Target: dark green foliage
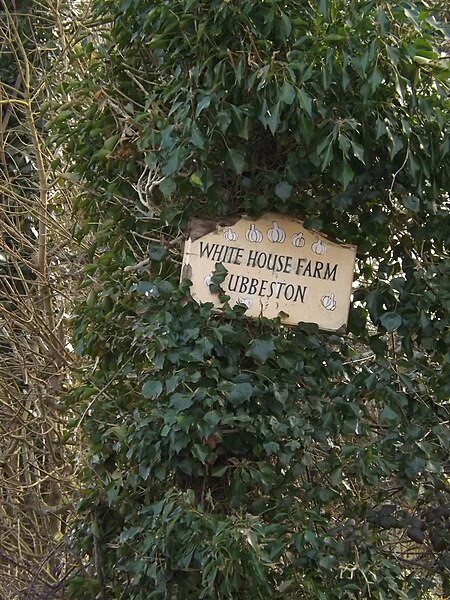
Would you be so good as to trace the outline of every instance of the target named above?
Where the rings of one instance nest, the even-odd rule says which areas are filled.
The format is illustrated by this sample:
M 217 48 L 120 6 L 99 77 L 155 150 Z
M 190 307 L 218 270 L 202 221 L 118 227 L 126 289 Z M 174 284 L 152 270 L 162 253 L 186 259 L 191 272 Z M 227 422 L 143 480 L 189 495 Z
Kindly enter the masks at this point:
M 72 177 L 85 183 L 77 205 L 84 220 L 77 235 L 95 237 L 81 286 L 93 287 L 74 320 L 77 354 L 95 359 L 95 368 L 81 373 L 71 396 L 72 407 L 79 407 L 88 453 L 74 548 L 91 556 L 90 579 L 72 582 L 73 596 L 80 599 L 97 579 L 105 597 L 139 600 L 150 598 L 298 598 L 307 599 L 418 598 L 448 574 L 450 550 L 448 503 L 449 412 L 448 355 L 449 264 L 443 250 L 450 233 L 447 192 L 449 183 L 448 62 L 440 53 L 447 43 L 437 4 L 362 2 L 199 1 L 145 2 L 97 2 L 98 17 L 111 19 L 99 42 L 87 39 L 78 50 L 88 66 L 87 77 L 66 83 L 73 99 L 55 121 L 55 138 L 73 158 Z M 299 216 L 311 227 L 358 246 L 356 287 L 346 336 L 323 334 L 311 323 L 288 328 L 267 320 L 248 321 L 243 306 L 213 314 L 211 305 L 198 306 L 189 299 L 187 282 L 179 286 L 181 233 L 189 217 L 261 212 L 270 209 Z M 224 274 L 219 264 L 210 289 L 219 293 Z

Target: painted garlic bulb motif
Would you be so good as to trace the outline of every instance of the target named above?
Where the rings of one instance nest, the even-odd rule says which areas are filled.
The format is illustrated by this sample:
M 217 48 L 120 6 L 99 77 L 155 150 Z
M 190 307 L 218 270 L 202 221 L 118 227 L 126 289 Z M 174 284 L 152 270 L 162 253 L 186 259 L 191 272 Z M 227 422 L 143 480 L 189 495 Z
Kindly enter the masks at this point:
M 249 228 L 246 232 L 246 239 L 250 242 L 258 243 L 262 241 L 263 237 L 261 231 L 255 228 L 255 224 L 251 224 Z
M 322 304 L 325 309 L 330 311 L 334 311 L 336 307 L 335 295 L 336 294 L 333 293 L 325 295 L 320 299 Z
M 305 239 L 303 235 L 304 234 L 300 232 L 293 235 L 292 234 L 291 241 L 292 245 L 296 247 L 303 247 L 305 244 Z
M 273 227 L 268 230 L 267 233 L 268 239 L 273 243 L 281 243 L 285 241 L 286 236 L 285 231 L 281 228 L 279 226 L 276 221 L 272 222 Z
M 312 247 L 313 252 L 314 252 L 319 255 L 323 255 L 324 254 L 326 249 L 325 246 L 321 240 L 319 240 L 314 243 L 313 243 L 311 249 Z
M 249 308 L 252 306 L 253 302 L 253 300 L 249 298 L 238 298 L 238 303 L 241 304 L 245 305 L 248 309 Z
M 227 241 L 236 241 L 238 238 L 238 233 L 230 228 L 224 233 L 224 239 Z

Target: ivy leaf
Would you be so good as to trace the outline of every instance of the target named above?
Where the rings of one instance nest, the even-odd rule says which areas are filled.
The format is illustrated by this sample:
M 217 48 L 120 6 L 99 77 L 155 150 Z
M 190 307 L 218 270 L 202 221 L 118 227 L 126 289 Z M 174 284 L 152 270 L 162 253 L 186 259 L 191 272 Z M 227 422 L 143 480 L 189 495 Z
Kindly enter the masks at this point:
M 171 396 L 169 404 L 171 407 L 178 411 L 182 411 L 192 406 L 193 402 L 193 399 L 191 395 L 179 393 L 175 393 L 175 394 Z
M 191 140 L 192 144 L 199 148 L 204 148 L 205 144 L 205 140 L 201 133 L 200 132 L 195 122 L 192 126 L 191 133 Z
M 145 398 L 149 398 L 154 399 L 158 398 L 162 392 L 163 387 L 160 381 L 152 380 L 147 380 L 142 387 L 142 394 Z
M 246 162 L 244 153 L 240 150 L 235 148 L 228 148 L 228 161 L 230 165 L 237 174 L 242 174 L 246 166 Z
M 290 196 L 293 188 L 292 187 L 288 182 L 284 181 L 280 182 L 279 182 L 275 188 L 275 193 L 281 200 L 286 201 Z
M 159 185 L 159 189 L 161 192 L 166 198 L 171 196 L 176 190 L 177 186 L 175 182 L 172 178 L 168 177 L 166 177 Z
M 285 81 L 281 89 L 280 98 L 281 101 L 288 105 L 291 105 L 295 98 L 296 93 L 294 88 L 289 82 Z
M 387 312 L 380 317 L 380 321 L 383 326 L 388 332 L 392 332 L 402 325 L 402 317 L 398 313 L 392 312 Z
M 208 96 L 206 96 L 201 100 L 199 102 L 196 109 L 195 118 L 197 118 L 204 109 L 208 108 L 211 102 L 212 98 L 209 94 Z
M 258 550 L 258 540 L 256 534 L 252 531 L 251 530 L 247 532 L 247 540 L 249 544 L 255 551 Z
M 104 142 L 103 148 L 108 151 L 112 151 L 120 138 L 120 134 L 115 134 L 110 137 Z
M 298 95 L 299 103 L 302 108 L 308 115 L 310 118 L 312 115 L 312 99 L 310 95 L 302 88 L 299 88 L 298 93 L 297 91 Z
M 198 171 L 196 171 L 190 175 L 189 180 L 192 184 L 202 189 L 204 188 L 201 176 Z
M 170 153 L 168 161 L 164 163 L 162 169 L 162 173 L 165 177 L 173 174 L 178 171 L 182 164 L 183 160 L 183 153 L 181 147 L 178 146 Z
M 165 248 L 161 245 L 155 244 L 151 244 L 149 247 L 148 253 L 149 257 L 152 261 L 159 262 L 163 261 L 166 256 L 167 252 Z
M 275 350 L 275 345 L 272 339 L 257 339 L 252 342 L 249 348 L 246 353 L 246 356 L 253 358 L 258 362 L 265 363 L 269 357 Z
M 221 419 L 221 415 L 215 410 L 213 410 L 206 413 L 203 418 L 206 423 L 211 427 L 215 427 L 219 423 Z
M 212 293 L 219 293 L 221 290 L 220 286 L 225 280 L 228 273 L 228 270 L 224 267 L 222 263 L 215 263 L 215 269 L 211 277 L 209 288 Z
M 249 383 L 232 383 L 230 389 L 228 393 L 228 398 L 231 403 L 235 405 L 241 404 L 249 400 L 253 392 L 253 386 Z
M 111 151 L 110 150 L 106 148 L 102 148 L 93 155 L 93 160 L 101 161 L 101 160 L 105 158 L 109 155 Z
M 274 136 L 278 128 L 280 112 L 280 102 L 277 102 L 274 107 L 270 110 L 270 115 L 266 118 L 266 122 L 272 134 Z
M 223 477 L 227 471 L 228 470 L 228 466 L 227 465 L 224 465 L 220 466 L 216 466 L 212 468 L 211 475 L 214 477 Z
M 418 212 L 420 208 L 420 199 L 415 196 L 411 195 L 404 198 L 402 198 L 402 203 L 405 207 L 406 208 L 414 212 Z
M 283 35 L 285 40 L 287 40 L 292 30 L 292 26 L 289 16 L 282 12 L 281 17 L 281 31 Z
M 192 448 L 192 453 L 200 462 L 205 463 L 207 459 L 209 456 L 210 452 L 208 448 L 202 445 L 198 444 L 194 444 Z
M 344 190 L 346 189 L 354 177 L 354 173 L 347 160 L 343 159 L 340 167 L 339 172 L 338 178 Z
M 364 151 L 364 147 L 357 142 L 353 141 L 351 143 L 353 152 L 355 157 L 356 157 L 364 164 L 365 164 Z
M 228 128 L 232 121 L 232 119 L 229 113 L 227 112 L 219 112 L 217 115 L 216 122 L 218 127 L 223 134 L 225 134 Z
M 130 287 L 130 292 L 134 291 L 138 293 L 142 293 L 150 297 L 157 297 L 159 294 L 157 287 L 154 282 L 148 281 L 141 281 L 141 282 L 134 284 Z
M 400 418 L 397 412 L 396 412 L 388 406 L 385 407 L 380 415 L 380 424 L 390 426 L 399 424 Z

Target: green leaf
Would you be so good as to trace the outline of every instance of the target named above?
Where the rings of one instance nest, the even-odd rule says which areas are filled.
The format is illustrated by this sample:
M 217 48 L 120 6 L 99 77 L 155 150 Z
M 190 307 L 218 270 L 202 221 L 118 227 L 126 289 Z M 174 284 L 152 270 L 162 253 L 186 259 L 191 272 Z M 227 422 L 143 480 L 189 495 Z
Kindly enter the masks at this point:
M 275 345 L 272 339 L 256 339 L 251 343 L 249 348 L 246 353 L 246 356 L 253 358 L 258 362 L 265 363 L 269 357 L 275 350 Z
M 162 173 L 165 177 L 173 174 L 178 171 L 183 161 L 182 152 L 181 147 L 177 147 L 169 154 L 169 158 L 167 162 L 162 166 Z
M 269 127 L 269 128 L 272 133 L 274 136 L 278 128 L 280 112 L 280 102 L 277 102 L 272 108 L 269 115 L 266 119 L 266 122 Z
M 142 394 L 145 398 L 149 398 L 154 399 L 158 398 L 162 392 L 163 388 L 161 381 L 151 380 L 147 380 L 142 387 Z
M 333 157 L 333 146 L 331 142 L 330 142 L 323 153 L 321 155 L 321 171 L 323 171 L 327 168 L 331 161 Z
M 151 244 L 149 247 L 148 253 L 149 257 L 152 261 L 158 262 L 162 262 L 165 258 L 167 254 L 167 252 L 165 248 L 161 245 L 155 244 Z
M 372 95 L 383 80 L 383 76 L 381 72 L 378 68 L 379 67 L 375 67 L 375 68 L 368 80 L 370 87 Z
M 130 292 L 142 293 L 150 297 L 158 297 L 159 293 L 158 289 L 154 282 L 148 281 L 141 281 L 140 283 L 134 284 L 130 287 Z
M 330 570 L 331 569 L 337 564 L 337 559 L 335 556 L 331 555 L 324 555 L 326 556 L 321 556 L 319 560 L 319 564 L 322 569 Z
M 413 153 L 409 151 L 408 154 L 408 159 L 409 169 L 414 181 L 417 181 L 419 174 L 421 170 L 420 168 L 420 164 L 418 160 L 414 155 Z
M 228 399 L 231 403 L 235 405 L 239 405 L 249 400 L 252 395 L 253 391 L 253 386 L 249 383 L 232 383 L 227 395 Z
M 377 118 L 376 122 L 375 131 L 376 138 L 377 140 L 388 132 L 385 124 L 381 119 Z
M 340 467 L 331 472 L 330 477 L 330 481 L 333 486 L 335 486 L 339 487 L 342 483 L 342 479 L 343 479 L 342 475 L 342 471 Z
M 217 114 L 216 121 L 217 125 L 222 133 L 225 134 L 228 128 L 232 121 L 232 119 L 229 113 L 227 112 L 220 112 Z
M 205 464 L 210 454 L 210 452 L 209 448 L 200 444 L 194 444 L 192 448 L 192 454 L 201 462 Z
M 240 149 L 232 148 L 228 148 L 228 161 L 230 165 L 237 174 L 242 174 L 246 166 L 246 162 L 244 153 Z
M 103 148 L 98 151 L 92 156 L 93 160 L 100 161 L 107 157 L 110 153 L 111 152 L 110 150 L 106 148 Z
M 219 465 L 212 468 L 211 475 L 214 477 L 223 477 L 227 471 L 228 470 L 228 466 L 226 465 L 219 466 Z
M 365 164 L 364 154 L 364 150 L 363 146 L 358 143 L 352 140 L 351 144 L 353 152 L 355 157 L 359 159 L 361 163 Z
M 109 152 L 113 150 L 117 143 L 120 138 L 120 134 L 115 134 L 108 138 L 104 143 L 103 148 Z
M 290 82 L 285 81 L 281 89 L 280 98 L 281 101 L 288 105 L 291 105 L 294 100 L 296 95 L 294 87 L 289 83 Z
M 173 179 L 169 177 L 166 177 L 159 185 L 159 189 L 161 192 L 166 198 L 171 196 L 171 195 L 175 193 L 177 186 Z
M 377 12 L 377 20 L 379 24 L 380 28 L 380 30 L 383 36 L 390 31 L 390 22 L 388 17 L 386 13 L 383 9 L 379 8 Z
M 348 152 L 350 148 L 351 144 L 350 140 L 347 135 L 343 134 L 339 134 L 338 136 L 338 140 L 339 146 L 341 149 L 343 153 L 344 157 L 348 157 Z
M 400 423 L 400 418 L 397 412 L 393 411 L 389 406 L 385 406 L 385 407 L 380 415 L 380 424 L 389 426 L 396 425 Z
M 278 453 L 280 448 L 280 445 L 276 442 L 268 442 L 263 444 L 263 448 L 266 453 L 270 456 Z
M 310 118 L 312 115 L 312 99 L 310 95 L 302 88 L 299 88 L 297 94 L 298 95 L 299 103 L 301 107 L 308 115 Z
M 254 550 L 258 550 L 258 540 L 256 535 L 255 532 L 250 530 L 250 531 L 247 532 L 247 540 L 249 544 Z
M 406 208 L 414 212 L 418 212 L 420 209 L 420 200 L 416 196 L 410 195 L 403 198 L 402 199 L 402 203 L 405 207 Z
M 291 33 L 292 29 L 292 25 L 289 16 L 282 12 L 281 17 L 281 31 L 284 38 L 286 40 L 288 39 Z
M 249 139 L 249 119 L 248 117 L 244 117 L 241 121 L 239 125 L 237 127 L 237 133 L 240 138 L 247 140 Z
M 212 99 L 212 96 L 208 95 L 198 102 L 195 115 L 195 118 L 199 118 L 198 117 L 202 111 L 209 107 Z
M 288 200 L 292 192 L 292 185 L 285 181 L 281 181 L 283 182 L 279 182 L 275 188 L 275 193 L 277 197 L 284 201 Z
M 205 140 L 203 136 L 201 134 L 196 124 L 194 123 L 193 123 L 191 131 L 191 140 L 192 144 L 199 148 L 204 148 L 205 144 Z
M 215 410 L 213 410 L 206 413 L 203 418 L 206 423 L 211 427 L 215 427 L 220 421 L 221 419 L 221 415 Z
M 228 271 L 225 266 L 221 263 L 215 263 L 215 268 L 213 274 L 211 278 L 210 289 L 216 293 L 218 292 L 221 284 L 225 281 Z
M 182 411 L 187 409 L 191 407 L 193 403 L 192 395 L 185 394 L 179 393 L 174 393 L 170 398 L 169 406 L 173 408 L 178 411 Z
M 347 188 L 350 183 L 354 178 L 354 173 L 347 160 L 343 158 L 339 171 L 339 180 L 344 190 Z
M 390 154 L 390 158 L 392 161 L 394 157 L 402 150 L 404 146 L 403 141 L 400 137 L 392 133 L 391 138 L 391 146 L 389 150 Z
M 392 312 L 387 312 L 380 317 L 380 321 L 383 326 L 388 332 L 392 332 L 402 325 L 402 317 L 398 313 Z
M 192 173 L 189 179 L 192 184 L 203 189 L 203 183 L 200 175 L 198 171 Z
M 121 543 L 132 539 L 138 534 L 142 531 L 142 527 L 137 527 L 135 526 L 123 531 L 122 531 L 119 538 Z

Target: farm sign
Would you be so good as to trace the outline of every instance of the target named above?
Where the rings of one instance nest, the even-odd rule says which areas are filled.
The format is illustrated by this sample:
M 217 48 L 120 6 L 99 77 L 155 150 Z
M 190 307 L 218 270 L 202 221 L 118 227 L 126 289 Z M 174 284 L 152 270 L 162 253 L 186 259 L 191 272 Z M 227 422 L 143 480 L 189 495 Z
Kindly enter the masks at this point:
M 343 245 L 333 242 L 318 232 L 305 229 L 301 221 L 278 214 L 267 214 L 257 219 L 247 217 L 210 220 L 192 219 L 188 238 L 185 244 L 182 277 L 192 280 L 191 295 L 198 302 L 213 302 L 218 308 L 221 304 L 217 295 L 210 292 L 210 282 L 218 262 L 229 272 L 221 286 L 225 294 L 231 297 L 230 304 L 240 303 L 247 307 L 246 315 L 255 318 L 265 317 L 272 318 L 281 315 L 282 323 L 295 324 L 301 321 L 315 323 L 322 329 L 332 331 L 344 330 L 347 322 L 356 251 L 354 246 Z

